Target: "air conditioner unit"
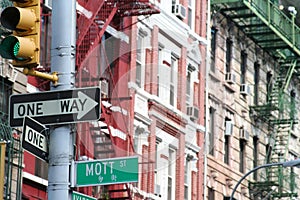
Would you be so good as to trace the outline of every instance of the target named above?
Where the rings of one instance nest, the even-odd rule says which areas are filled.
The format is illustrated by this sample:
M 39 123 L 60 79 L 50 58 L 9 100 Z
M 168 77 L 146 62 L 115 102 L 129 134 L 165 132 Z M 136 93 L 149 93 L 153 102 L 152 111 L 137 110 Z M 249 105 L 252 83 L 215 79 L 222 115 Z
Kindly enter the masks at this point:
M 155 184 L 154 193 L 156 196 L 160 196 L 161 190 L 161 186 L 157 184 Z
M 228 73 L 226 73 L 225 76 L 225 81 L 230 84 L 232 84 L 236 82 L 236 78 L 235 74 L 234 74 L 230 72 Z
M 187 107 L 187 115 L 190 116 L 191 119 L 193 120 L 197 120 L 199 117 L 199 109 L 198 108 L 194 106 L 189 106 L 191 107 Z
M 242 139 L 246 141 L 248 141 L 250 136 L 249 137 L 249 132 L 243 129 L 240 129 L 240 139 Z
M 108 82 L 105 80 L 101 80 L 100 83 L 100 87 L 102 96 L 103 96 L 107 97 L 108 95 Z
M 250 95 L 251 90 L 250 92 L 250 86 L 247 84 L 242 84 L 240 88 L 240 93 L 244 95 Z
M 226 120 L 225 123 L 225 135 L 232 135 L 233 131 L 233 125 L 232 121 L 228 120 Z
M 177 17 L 181 19 L 185 19 L 186 17 L 186 8 L 181 4 L 174 4 L 173 7 L 172 11 Z

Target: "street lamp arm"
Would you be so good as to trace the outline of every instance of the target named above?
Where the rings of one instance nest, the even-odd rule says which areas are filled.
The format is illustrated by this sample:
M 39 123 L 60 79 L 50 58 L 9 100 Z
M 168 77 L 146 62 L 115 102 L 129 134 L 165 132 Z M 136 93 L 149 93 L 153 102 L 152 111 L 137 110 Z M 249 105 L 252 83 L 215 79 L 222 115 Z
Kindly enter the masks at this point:
M 258 170 L 258 169 L 265 168 L 273 166 L 276 166 L 283 165 L 282 161 L 281 163 L 269 163 L 264 165 L 258 166 L 254 168 L 248 172 L 238 181 L 233 190 L 231 195 L 230 200 L 233 200 L 234 194 L 237 188 L 246 177 L 252 173 Z

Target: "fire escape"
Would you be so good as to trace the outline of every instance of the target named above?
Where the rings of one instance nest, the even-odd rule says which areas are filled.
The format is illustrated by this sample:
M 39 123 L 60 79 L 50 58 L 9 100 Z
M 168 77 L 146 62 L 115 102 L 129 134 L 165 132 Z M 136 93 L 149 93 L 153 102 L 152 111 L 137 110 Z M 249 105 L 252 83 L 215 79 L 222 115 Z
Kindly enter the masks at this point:
M 100 86 L 102 91 L 101 114 L 101 118 L 99 122 L 93 123 L 83 123 L 79 129 L 85 131 L 86 136 L 82 136 L 84 140 L 93 140 L 93 148 L 88 151 L 83 149 L 80 151 L 86 151 L 85 155 L 98 159 L 133 155 L 134 151 L 132 138 L 128 128 L 124 130 L 116 127 L 116 121 L 111 107 L 118 107 L 122 112 L 122 101 L 129 101 L 126 97 L 111 96 L 115 85 L 112 68 L 114 67 L 114 62 L 111 63 L 108 58 L 103 39 L 108 28 L 111 26 L 116 30 L 122 30 L 121 26 L 114 22 L 130 16 L 149 15 L 159 13 L 159 10 L 147 0 L 78 0 L 79 5 L 83 7 L 83 11 L 77 15 L 77 23 L 78 35 L 76 47 L 77 52 L 76 56 L 77 80 L 78 87 Z M 114 185 L 98 187 L 97 192 L 93 191 L 94 195 L 99 199 L 132 199 L 132 197 L 128 184 L 116 184 Z M 94 64 L 92 67 L 87 60 L 96 52 L 98 58 Z M 127 120 L 122 117 L 118 119 L 118 123 L 122 123 L 125 128 Z M 95 193 L 101 193 L 101 195 L 95 195 Z M 120 140 L 123 142 L 120 146 Z
M 17 130 L 13 130 L 7 123 L 7 114 L 1 111 L 0 114 L 1 119 L 0 120 L 0 142 L 5 144 L 5 155 L 4 180 L 4 189 L 3 191 L 4 199 L 21 199 L 21 186 L 22 172 L 23 152 L 20 139 L 20 132 L 17 132 Z
M 250 112 L 252 116 L 268 125 L 269 139 L 269 146 L 265 162 L 268 163 L 287 161 L 289 150 L 293 147 L 289 147 L 289 140 L 295 123 L 297 123 L 296 119 L 294 93 L 288 91 L 289 85 L 292 79 L 299 78 L 300 66 L 299 62 L 300 54 L 300 29 L 295 23 L 295 13 L 289 12 L 285 13 L 279 9 L 279 5 L 270 0 L 212 0 L 212 8 L 216 11 L 221 13 L 235 23 L 238 27 L 243 32 L 264 50 L 278 60 L 278 65 L 275 74 L 274 80 L 270 81 L 266 102 L 262 105 L 255 105 L 250 107 Z M 263 198 L 261 199 L 270 198 L 274 199 L 287 198 L 291 199 L 298 196 L 296 189 L 296 179 L 295 174 L 292 169 L 282 169 L 282 167 L 273 167 L 266 170 L 263 176 L 257 181 L 249 183 L 249 191 L 253 199 Z

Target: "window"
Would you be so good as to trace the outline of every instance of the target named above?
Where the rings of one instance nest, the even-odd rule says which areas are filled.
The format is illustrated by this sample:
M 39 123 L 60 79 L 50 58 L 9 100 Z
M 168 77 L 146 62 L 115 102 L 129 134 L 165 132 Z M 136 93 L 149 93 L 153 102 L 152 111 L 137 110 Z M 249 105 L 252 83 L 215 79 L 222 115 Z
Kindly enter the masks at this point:
M 190 105 L 191 95 L 191 74 L 192 72 L 188 70 L 187 69 L 186 84 L 186 99 L 187 105 Z
M 193 31 L 194 27 L 195 11 L 195 0 L 188 0 L 188 25 Z
M 215 72 L 215 64 L 216 56 L 215 58 L 216 54 L 216 50 L 217 34 L 217 29 L 214 27 L 212 27 L 211 32 L 211 66 L 210 70 L 213 72 Z
M 175 149 L 171 148 L 169 148 L 168 168 L 168 200 L 170 200 L 174 199 L 175 195 L 175 185 L 176 167 L 176 153 Z
M 254 65 L 254 104 L 257 105 L 258 105 L 258 100 L 259 98 L 258 99 L 259 89 L 259 81 L 260 77 L 259 76 L 260 64 L 257 62 L 255 62 Z
M 50 20 L 51 22 L 51 11 L 42 6 L 43 9 L 42 10 L 43 14 L 41 16 L 41 20 L 42 26 L 41 24 L 41 29 L 40 36 L 41 34 L 40 44 L 40 52 L 42 52 L 40 58 L 40 64 L 44 67 L 51 67 L 49 66 L 51 58 L 50 54 L 51 50 L 50 48 L 51 46 L 51 39 L 46 39 L 44 38 L 48 38 L 50 33 L 51 33 L 51 28 L 49 28 L 51 25 Z
M 215 109 L 211 107 L 209 110 L 210 119 L 209 126 L 209 144 L 208 148 L 209 152 L 210 155 L 214 155 L 214 147 L 215 143 L 214 145 L 215 129 L 214 130 L 215 126 Z
M 118 51 L 118 47 L 117 42 L 118 44 L 118 39 L 114 37 L 110 34 L 106 32 L 105 33 L 102 39 L 103 44 L 105 52 L 106 52 L 107 60 L 107 65 L 108 63 L 111 69 L 112 67 L 112 70 L 115 66 L 114 64 L 116 55 Z M 105 71 L 105 68 L 101 70 Z M 104 66 L 106 67 L 106 65 Z
M 212 188 L 208 188 L 208 200 L 215 200 L 215 193 L 213 189 Z
M 229 144 L 230 136 L 229 135 L 225 135 L 224 151 L 224 162 L 227 164 L 229 164 L 229 146 L 230 148 Z
M 257 136 L 253 137 L 253 168 L 254 168 L 258 166 L 258 150 L 259 140 Z M 254 180 L 257 180 L 258 176 L 257 171 L 255 171 L 254 174 Z
M 159 68 L 161 68 L 160 64 L 162 63 L 162 48 L 159 48 L 158 53 L 159 57 L 158 61 L 159 65 L 158 63 L 157 76 L 157 96 L 160 96 L 160 91 L 161 93 L 160 88 L 161 87 L 160 80 L 161 82 L 160 77 L 160 73 L 161 69 Z
M 290 119 L 295 119 L 296 113 L 296 94 L 294 90 L 293 89 L 290 93 Z
M 177 76 L 178 60 L 174 57 L 171 58 L 171 62 L 170 79 L 170 94 L 169 101 L 170 105 L 175 106 L 177 102 L 176 103 L 177 95 L 176 97 L 177 81 Z
M 187 106 L 192 106 L 193 104 L 193 98 L 194 92 L 193 83 L 195 82 L 195 78 L 193 76 L 196 70 L 196 69 L 192 64 L 188 64 L 186 76 L 186 100 Z
M 267 81 L 266 85 L 267 97 L 267 101 L 271 100 L 269 99 L 270 95 L 270 93 L 272 90 L 272 73 L 269 71 L 267 74 L 267 78 L 266 76 Z
M 240 67 L 241 75 L 240 79 L 241 78 L 240 82 L 241 84 L 245 84 L 246 82 L 246 78 L 247 62 L 247 54 L 245 50 L 244 49 L 241 53 L 241 63 Z
M 233 42 L 232 42 L 231 38 L 227 38 L 226 43 L 226 73 L 230 73 L 231 71 L 231 67 L 232 51 L 232 46 Z
M 35 158 L 35 175 L 46 180 L 48 179 L 48 165 L 47 163 L 43 161 L 38 158 Z
M 169 51 L 162 48 L 160 49 L 159 50 L 159 56 L 158 63 L 159 61 L 158 72 L 158 95 L 163 102 L 167 104 L 169 104 L 176 107 L 177 105 L 177 86 L 178 64 L 178 57 L 173 53 Z
M 136 65 L 136 83 L 140 88 L 141 86 L 141 78 L 142 74 L 140 73 L 142 73 L 142 69 L 140 68 L 142 68 L 141 64 L 137 62 Z
M 269 144 L 267 144 L 266 147 L 266 163 L 270 163 L 271 159 L 272 150 L 272 146 Z
M 158 139 L 156 142 L 155 157 L 155 165 L 154 172 L 155 176 L 154 179 L 155 183 L 158 183 L 158 176 L 157 178 L 158 174 L 157 176 L 158 170 L 158 164 L 159 158 L 158 154 L 159 148 L 158 150 L 159 143 Z
M 229 158 L 230 142 L 230 136 L 232 135 L 233 131 L 233 124 L 231 120 L 232 119 L 230 119 L 226 117 L 225 120 L 224 129 L 225 127 L 224 147 L 224 163 L 229 164 Z
M 134 145 L 133 143 L 135 151 L 136 152 L 140 152 L 141 150 L 141 143 L 140 145 L 141 141 L 141 135 L 142 133 L 143 135 L 144 129 L 138 126 L 135 127 L 134 136 Z
M 184 176 L 184 200 L 188 200 L 190 199 L 190 195 L 188 194 L 190 194 L 189 190 L 191 189 L 189 188 L 190 182 L 190 177 L 191 179 L 190 172 L 190 163 L 191 157 L 189 157 L 189 154 L 185 161 Z
M 143 83 L 142 84 L 143 80 L 143 68 L 145 60 L 145 56 L 143 48 L 144 37 L 140 32 L 137 37 L 137 41 L 136 58 L 136 84 L 140 87 L 142 87 Z
M 244 139 L 240 139 L 239 142 L 239 147 L 240 145 L 239 152 L 239 162 L 240 160 L 239 167 L 239 171 L 242 173 L 246 172 L 245 171 L 245 155 L 246 141 Z
M 230 200 L 230 197 L 228 197 L 224 196 L 223 200 Z M 232 200 L 237 200 L 234 198 L 232 198 Z
M 11 82 L 6 79 L 2 77 L 0 77 L 0 112 L 3 114 L 8 114 L 9 102 L 9 97 L 12 93 L 12 82 Z

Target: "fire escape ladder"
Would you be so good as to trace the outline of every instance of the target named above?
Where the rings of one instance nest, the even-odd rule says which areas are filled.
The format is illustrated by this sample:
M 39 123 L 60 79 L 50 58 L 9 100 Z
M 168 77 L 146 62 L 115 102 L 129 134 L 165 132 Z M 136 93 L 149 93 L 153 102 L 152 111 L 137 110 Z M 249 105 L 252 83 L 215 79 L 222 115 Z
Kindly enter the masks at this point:
M 110 131 L 107 125 L 103 123 L 100 121 L 98 127 L 94 125 L 91 125 L 90 127 L 90 131 L 93 133 L 92 136 L 94 143 L 94 155 L 95 159 L 102 159 L 115 157 L 115 154 L 109 131 Z
M 266 162 L 269 163 L 274 163 L 286 161 L 288 157 L 289 149 L 288 144 L 289 146 L 289 140 L 292 128 L 294 124 L 294 120 L 287 119 L 285 120 L 283 119 L 273 123 L 274 130 L 270 136 L 270 140 L 272 141 L 272 145 L 268 154 L 270 156 Z M 292 198 L 297 196 L 297 192 L 295 190 L 296 185 L 295 180 L 295 174 L 289 169 L 284 169 L 280 166 L 271 167 L 266 170 L 266 179 L 265 184 L 272 188 L 272 198 L 279 198 L 288 197 Z

